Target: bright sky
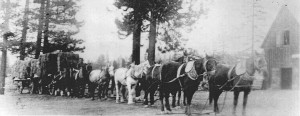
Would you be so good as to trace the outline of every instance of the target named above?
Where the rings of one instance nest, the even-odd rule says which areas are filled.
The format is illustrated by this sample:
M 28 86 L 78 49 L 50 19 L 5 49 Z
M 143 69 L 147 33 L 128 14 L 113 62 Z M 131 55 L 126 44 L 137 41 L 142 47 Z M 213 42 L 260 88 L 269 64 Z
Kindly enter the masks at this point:
M 252 16 L 252 0 L 216 0 L 208 6 L 210 10 L 207 16 L 203 16 L 195 25 L 196 28 L 190 33 L 186 34 L 189 39 L 186 47 L 194 48 L 201 52 L 205 51 L 207 53 L 214 51 L 221 51 L 224 49 L 225 52 L 233 53 L 251 48 L 252 22 L 251 24 L 252 18 L 246 18 L 246 16 Z M 119 56 L 129 56 L 131 53 L 132 44 L 131 46 L 132 36 L 124 40 L 117 39 L 117 28 L 114 23 L 114 19 L 118 13 L 110 12 L 106 9 L 113 9 L 112 5 L 114 1 L 108 0 L 101 0 L 97 1 L 93 0 L 85 0 L 82 4 L 82 9 L 78 15 L 79 19 L 85 20 L 85 25 L 82 27 L 81 32 L 78 36 L 83 38 L 85 41 L 86 50 L 81 56 L 90 60 L 96 60 L 99 55 L 108 53 L 110 57 L 115 58 Z M 293 9 L 299 11 L 299 0 L 264 0 L 262 1 L 258 1 L 266 12 L 267 13 L 261 16 L 266 18 L 262 21 L 254 21 L 255 25 L 259 25 L 257 29 L 253 32 L 256 33 L 255 40 L 256 41 L 254 45 L 256 50 L 260 50 L 261 44 L 266 34 L 277 14 L 280 8 L 284 4 L 291 5 Z
M 223 51 L 230 53 L 235 53 L 239 51 L 242 51 L 251 47 L 252 23 L 251 24 L 252 18 L 246 18 L 246 16 L 252 16 L 252 0 L 216 0 L 212 3 L 208 5 L 209 9 L 208 15 L 202 17 L 194 26 L 194 30 L 185 36 L 190 39 L 187 43 L 186 47 L 190 47 L 196 49 L 201 52 L 211 53 L 213 51 Z M 86 46 L 85 52 L 80 54 L 85 60 L 95 61 L 100 54 L 109 54 L 110 58 L 114 59 L 120 56 L 130 57 L 132 45 L 132 38 L 131 36 L 123 40 L 118 39 L 117 34 L 117 28 L 114 21 L 118 13 L 115 13 L 115 7 L 112 5 L 115 0 L 82 0 L 81 3 L 82 6 L 80 11 L 76 17 L 80 20 L 84 20 L 85 22 L 84 26 L 80 28 L 80 33 L 75 37 L 81 38 L 85 41 L 83 46 Z M 267 13 L 261 16 L 266 18 L 262 21 L 254 21 L 258 27 L 255 31 L 255 34 L 261 36 L 255 36 L 255 49 L 258 50 L 278 12 L 280 8 L 283 4 L 287 4 L 294 14 L 299 14 L 300 8 L 299 0 L 261 0 L 263 1 L 258 1 L 266 12 Z M 11 58 L 10 62 L 17 58 Z M 295 17 L 300 17 L 299 15 Z

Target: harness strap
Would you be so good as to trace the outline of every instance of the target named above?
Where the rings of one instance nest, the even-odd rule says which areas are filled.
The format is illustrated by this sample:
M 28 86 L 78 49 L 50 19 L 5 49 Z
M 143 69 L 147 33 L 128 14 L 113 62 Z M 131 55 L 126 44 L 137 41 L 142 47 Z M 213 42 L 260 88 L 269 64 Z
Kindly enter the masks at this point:
M 231 79 L 227 80 L 227 82 L 224 82 L 226 83 L 222 85 L 219 89 L 220 90 L 224 87 L 230 82 L 237 78 L 238 77 L 239 77 L 244 74 L 246 73 L 244 73 L 239 75 L 238 75 Z M 240 77 L 240 79 L 241 79 L 241 78 Z M 238 82 L 239 82 L 239 81 L 238 80 Z M 236 85 L 237 85 L 237 84 L 236 83 Z M 233 88 L 234 88 L 234 87 L 233 86 Z
M 233 70 L 236 66 L 237 65 L 233 66 L 232 66 L 228 72 L 227 76 L 228 80 L 230 80 L 231 74 Z
M 182 64 L 177 70 L 177 74 L 176 78 L 178 78 L 180 75 L 181 70 L 184 64 Z
M 154 71 L 157 66 L 158 65 L 154 65 L 154 66 L 151 72 L 152 77 L 152 79 L 154 75 Z

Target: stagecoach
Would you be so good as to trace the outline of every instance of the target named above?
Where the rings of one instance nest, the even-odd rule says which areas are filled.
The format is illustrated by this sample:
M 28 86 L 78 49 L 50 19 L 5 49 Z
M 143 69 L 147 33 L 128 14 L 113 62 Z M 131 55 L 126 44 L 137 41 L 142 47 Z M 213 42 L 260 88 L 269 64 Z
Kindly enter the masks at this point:
M 67 69 L 77 68 L 76 67 L 76 66 L 79 61 L 79 56 L 80 55 L 69 52 L 59 52 L 55 53 L 48 53 L 40 55 L 39 59 L 41 70 L 40 78 L 39 81 L 39 85 L 38 89 L 40 94 L 45 93 L 45 92 L 51 94 L 51 95 L 55 94 L 55 84 L 57 84 L 57 81 L 54 80 L 55 77 L 63 71 Z
M 13 81 L 16 86 L 20 94 L 24 90 L 22 89 L 27 88 L 29 93 L 37 93 L 37 92 L 41 94 L 44 93 L 54 94 L 54 87 L 55 83 L 53 80 L 54 75 L 56 75 L 61 71 L 67 68 L 68 69 L 75 68 L 79 60 L 79 56 L 80 55 L 69 52 L 58 52 L 54 53 L 48 53 L 40 55 L 39 59 L 34 59 L 20 60 L 16 61 L 12 68 L 12 75 L 14 80 Z

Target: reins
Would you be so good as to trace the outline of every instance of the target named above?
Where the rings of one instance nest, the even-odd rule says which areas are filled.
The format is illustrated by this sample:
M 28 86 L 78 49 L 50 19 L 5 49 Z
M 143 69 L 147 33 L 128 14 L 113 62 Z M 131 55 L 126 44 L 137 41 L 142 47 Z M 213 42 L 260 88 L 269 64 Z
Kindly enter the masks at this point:
M 234 80 L 238 77 L 240 77 L 240 76 L 245 74 L 247 72 L 243 73 L 239 75 L 238 75 L 233 78 L 229 80 L 226 81 L 228 82 L 226 82 L 219 88 L 218 89 L 220 90 L 224 88 L 222 87 L 224 87 L 230 82 Z M 240 78 L 238 82 L 237 83 L 239 82 L 241 78 Z M 233 87 L 232 90 L 234 87 L 233 85 Z M 237 85 L 237 84 L 236 83 L 236 85 Z

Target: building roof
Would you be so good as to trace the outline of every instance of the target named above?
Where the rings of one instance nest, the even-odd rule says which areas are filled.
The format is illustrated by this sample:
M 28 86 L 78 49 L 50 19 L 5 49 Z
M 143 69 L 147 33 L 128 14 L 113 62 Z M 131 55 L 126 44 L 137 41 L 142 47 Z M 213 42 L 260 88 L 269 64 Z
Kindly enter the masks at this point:
M 268 43 L 270 43 L 272 38 L 269 38 L 269 35 L 273 26 L 274 26 L 276 21 L 280 19 L 279 18 L 284 16 L 288 16 L 292 18 L 293 21 L 294 19 L 296 23 L 297 21 L 297 25 L 299 25 L 300 19 L 300 15 L 294 13 L 297 13 L 298 11 L 291 12 L 289 9 L 290 8 L 286 5 L 283 5 L 279 11 L 269 30 L 267 34 L 268 35 L 266 35 L 261 47 L 263 48 L 267 48 L 268 47 Z

